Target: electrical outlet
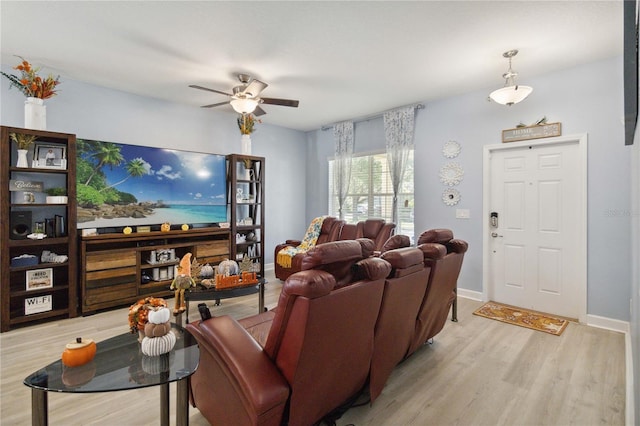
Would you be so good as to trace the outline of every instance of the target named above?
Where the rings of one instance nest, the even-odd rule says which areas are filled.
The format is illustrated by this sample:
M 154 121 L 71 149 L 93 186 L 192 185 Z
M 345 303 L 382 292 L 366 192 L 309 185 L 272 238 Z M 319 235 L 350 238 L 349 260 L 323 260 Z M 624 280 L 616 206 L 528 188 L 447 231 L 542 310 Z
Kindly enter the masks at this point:
M 470 217 L 470 210 L 468 209 L 456 209 L 456 218 L 461 219 L 469 219 Z

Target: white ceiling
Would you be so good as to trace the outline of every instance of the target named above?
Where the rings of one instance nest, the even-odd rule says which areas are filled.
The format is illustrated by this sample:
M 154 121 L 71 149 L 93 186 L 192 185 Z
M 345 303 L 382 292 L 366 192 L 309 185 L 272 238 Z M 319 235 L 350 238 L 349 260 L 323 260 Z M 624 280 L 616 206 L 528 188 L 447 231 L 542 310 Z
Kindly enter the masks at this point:
M 53 73 L 69 78 L 137 94 L 198 106 L 226 100 L 224 96 L 187 87 L 192 83 L 228 92 L 237 82 L 234 75 L 243 71 L 269 84 L 262 96 L 300 100 L 299 108 L 265 105 L 264 122 L 306 131 L 339 121 L 361 117 L 415 102 L 428 101 L 480 89 L 500 88 L 508 64 L 501 53 L 514 47 L 521 51 L 512 64 L 522 85 L 533 76 L 622 54 L 622 1 L 334 1 L 234 1 L 141 1 L 133 2 L 63 1 L 0 1 L 2 65 L 16 65 L 17 54 Z M 226 106 L 210 110 L 212 114 L 231 109 Z

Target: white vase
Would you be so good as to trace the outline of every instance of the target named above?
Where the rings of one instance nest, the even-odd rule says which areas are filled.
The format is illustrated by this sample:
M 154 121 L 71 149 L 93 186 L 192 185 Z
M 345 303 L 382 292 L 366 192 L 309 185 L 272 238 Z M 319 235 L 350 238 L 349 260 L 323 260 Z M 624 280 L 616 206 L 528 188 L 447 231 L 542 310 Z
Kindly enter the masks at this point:
M 246 155 L 251 155 L 251 138 L 249 134 L 242 134 L 241 137 L 241 154 Z
M 18 157 L 16 167 L 19 167 L 24 168 L 28 167 L 28 163 L 27 156 L 28 150 L 22 149 L 18 149 L 17 152 L 18 153 Z
M 46 107 L 43 99 L 32 97 L 28 97 L 25 101 L 25 128 L 37 130 L 46 130 Z

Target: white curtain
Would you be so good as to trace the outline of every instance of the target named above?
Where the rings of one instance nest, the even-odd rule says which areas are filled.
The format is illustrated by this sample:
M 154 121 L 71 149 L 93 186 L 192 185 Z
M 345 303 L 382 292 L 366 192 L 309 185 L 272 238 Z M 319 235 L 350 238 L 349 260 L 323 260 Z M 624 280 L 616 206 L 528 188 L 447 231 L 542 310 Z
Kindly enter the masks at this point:
M 393 202 L 392 221 L 397 224 L 398 216 L 398 194 L 400 190 L 400 186 L 404 176 L 408 154 L 413 147 L 414 125 L 414 118 L 415 110 L 414 106 L 395 109 L 384 113 L 384 126 L 386 143 L 387 161 L 392 181 L 393 193 Z
M 352 121 L 347 121 L 334 124 L 335 152 L 333 174 L 334 195 L 337 195 L 338 203 L 339 218 L 343 220 L 343 206 L 348 192 L 351 175 L 352 156 L 354 147 L 354 125 Z

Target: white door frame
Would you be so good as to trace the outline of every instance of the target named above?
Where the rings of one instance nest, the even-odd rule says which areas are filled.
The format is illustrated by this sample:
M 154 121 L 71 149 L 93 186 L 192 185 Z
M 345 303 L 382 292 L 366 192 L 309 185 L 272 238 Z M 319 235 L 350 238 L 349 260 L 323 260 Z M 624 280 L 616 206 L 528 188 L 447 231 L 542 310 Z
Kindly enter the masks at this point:
M 483 146 L 483 211 L 482 215 L 483 221 L 483 301 L 488 301 L 493 297 L 489 283 L 490 277 L 490 235 L 489 216 L 490 202 L 489 198 L 490 190 L 490 156 L 492 152 L 500 150 L 528 148 L 530 146 L 546 145 L 562 143 L 577 143 L 580 157 L 581 204 L 578 208 L 576 220 L 580 221 L 579 226 L 581 230 L 579 240 L 575 243 L 575 248 L 579 253 L 579 263 L 578 290 L 579 298 L 578 305 L 579 315 L 578 320 L 582 323 L 587 323 L 587 196 L 587 133 L 526 141 L 487 145 Z

